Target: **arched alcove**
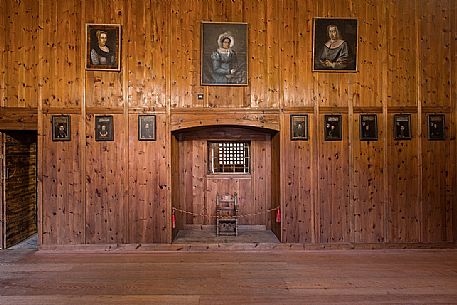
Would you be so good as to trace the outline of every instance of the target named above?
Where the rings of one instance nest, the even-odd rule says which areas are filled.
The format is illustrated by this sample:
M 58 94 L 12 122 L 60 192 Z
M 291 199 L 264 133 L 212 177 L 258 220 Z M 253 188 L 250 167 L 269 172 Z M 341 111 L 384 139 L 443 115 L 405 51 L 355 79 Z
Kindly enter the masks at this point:
M 264 230 L 271 235 L 272 231 L 280 241 L 280 223 L 276 222 L 276 208 L 280 202 L 279 189 L 279 133 L 275 130 L 250 126 L 220 125 L 205 126 L 180 129 L 172 132 L 172 205 L 175 216 L 175 228 L 172 235 L 175 241 L 179 231 L 207 231 L 211 232 L 210 236 L 216 236 L 215 224 L 216 198 L 217 194 L 237 193 L 239 201 L 239 223 L 240 231 Z M 244 172 L 231 172 L 218 173 L 211 169 L 211 162 L 210 152 L 212 143 L 247 143 L 249 152 L 249 169 Z M 236 241 L 246 242 L 257 241 L 239 237 Z M 260 242 L 269 240 L 261 238 Z

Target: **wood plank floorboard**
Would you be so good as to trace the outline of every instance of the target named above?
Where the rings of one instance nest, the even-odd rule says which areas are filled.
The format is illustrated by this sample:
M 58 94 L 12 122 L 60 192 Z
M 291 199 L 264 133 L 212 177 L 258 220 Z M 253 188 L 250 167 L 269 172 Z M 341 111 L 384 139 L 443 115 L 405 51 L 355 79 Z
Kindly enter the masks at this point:
M 122 253 L 66 253 L 25 250 L 0 250 L 0 304 L 22 304 L 26 305 L 49 304 L 191 304 L 213 305 L 224 304 L 446 304 L 457 304 L 457 249 L 447 250 L 341 250 L 237 252 L 233 251 Z

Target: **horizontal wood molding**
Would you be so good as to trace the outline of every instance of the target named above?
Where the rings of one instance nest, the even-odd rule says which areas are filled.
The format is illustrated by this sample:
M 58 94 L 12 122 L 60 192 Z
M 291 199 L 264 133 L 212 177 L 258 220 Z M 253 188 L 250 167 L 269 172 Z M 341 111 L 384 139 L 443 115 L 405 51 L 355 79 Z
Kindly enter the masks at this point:
M 279 113 L 270 113 L 249 111 L 239 112 L 229 110 L 223 111 L 207 111 L 201 112 L 197 111 L 189 112 L 176 112 L 171 114 L 171 131 L 188 128 L 218 125 L 220 126 L 224 125 L 247 126 L 257 127 L 270 129 L 278 131 L 280 130 L 279 121 Z
M 124 113 L 124 108 L 118 107 L 87 107 L 86 110 L 86 114 L 120 114 Z
M 418 107 L 416 106 L 391 106 L 387 108 L 387 112 L 390 113 L 417 113 L 418 111 Z
M 0 108 L 0 130 L 38 130 L 38 110 L 35 108 Z

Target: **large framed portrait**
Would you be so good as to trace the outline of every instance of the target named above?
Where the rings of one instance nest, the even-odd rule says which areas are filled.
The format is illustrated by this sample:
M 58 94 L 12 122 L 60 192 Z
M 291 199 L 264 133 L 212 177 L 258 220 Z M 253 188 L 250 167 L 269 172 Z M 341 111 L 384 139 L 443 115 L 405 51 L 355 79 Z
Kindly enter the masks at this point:
M 342 140 L 342 116 L 340 115 L 325 115 L 324 129 L 325 135 L 324 133 L 325 141 L 338 141 Z
M 121 45 L 121 26 L 118 24 L 86 24 L 86 70 L 120 71 Z
M 61 115 L 57 116 L 52 116 L 52 140 L 55 141 L 70 141 L 71 139 L 70 116 L 68 115 Z
M 290 139 L 293 140 L 308 140 L 308 115 L 304 114 L 306 115 L 291 115 L 290 118 Z
M 248 27 L 247 23 L 226 23 L 202 22 L 201 27 L 201 85 L 215 85 L 222 86 L 227 85 L 231 86 L 244 85 L 248 85 Z
M 443 114 L 429 114 L 428 117 L 428 139 L 431 140 L 445 140 L 445 115 Z
M 156 119 L 155 115 L 139 115 L 138 118 L 138 139 L 141 141 L 155 141 L 156 139 Z
M 409 140 L 412 138 L 411 125 L 411 115 L 409 114 L 395 114 L 394 117 L 394 139 L 397 140 Z
M 114 134 L 113 117 L 111 116 L 96 116 L 95 119 L 95 140 L 98 141 L 113 141 L 114 139 Z
M 360 140 L 363 141 L 374 141 L 378 140 L 377 116 L 376 114 L 361 114 L 360 117 Z
M 313 71 L 319 72 L 357 72 L 357 54 L 358 32 L 358 20 L 349 18 L 313 18 Z

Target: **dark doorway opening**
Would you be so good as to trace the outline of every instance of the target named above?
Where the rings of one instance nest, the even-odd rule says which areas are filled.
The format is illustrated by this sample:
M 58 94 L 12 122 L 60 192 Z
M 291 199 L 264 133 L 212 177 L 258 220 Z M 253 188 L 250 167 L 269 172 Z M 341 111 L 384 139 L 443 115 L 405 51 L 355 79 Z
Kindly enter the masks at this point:
M 17 245 L 27 239 L 27 243 L 22 246 L 29 248 L 36 248 L 37 246 L 37 177 L 37 131 L 4 131 L 0 132 L 1 142 L 1 163 L 0 167 L 1 177 L 1 186 L 0 207 L 1 215 L 0 244 L 1 248 L 9 248 Z

